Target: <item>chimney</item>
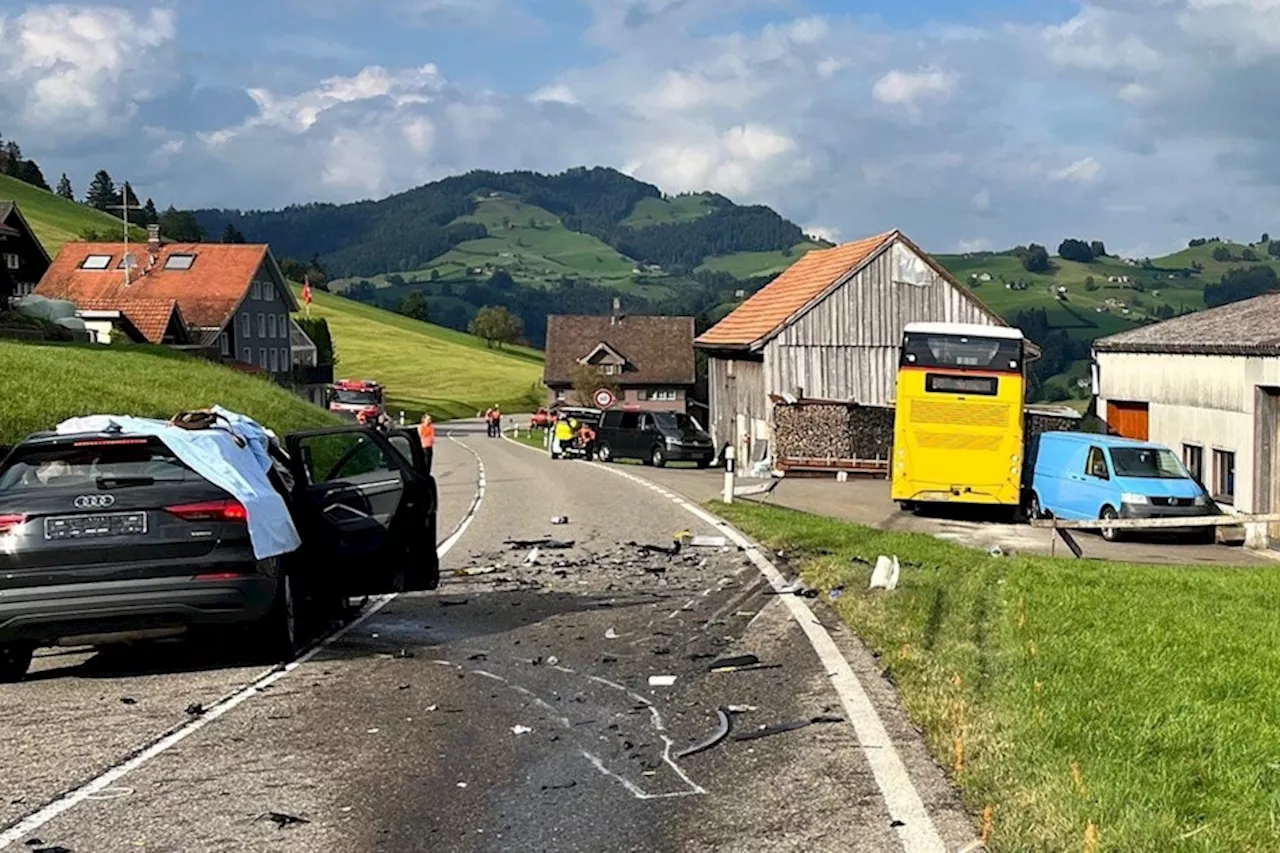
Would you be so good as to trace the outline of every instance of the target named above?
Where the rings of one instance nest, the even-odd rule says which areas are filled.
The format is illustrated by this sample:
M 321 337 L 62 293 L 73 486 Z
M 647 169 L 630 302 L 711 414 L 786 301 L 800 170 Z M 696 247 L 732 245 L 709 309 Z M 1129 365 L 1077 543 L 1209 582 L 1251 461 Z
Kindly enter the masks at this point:
M 620 298 L 614 296 L 612 303 L 612 308 L 611 325 L 616 326 L 621 322 L 623 316 L 621 312 Z
M 160 246 L 160 226 L 156 224 L 147 225 L 148 243 L 148 250 L 153 255 L 158 253 Z

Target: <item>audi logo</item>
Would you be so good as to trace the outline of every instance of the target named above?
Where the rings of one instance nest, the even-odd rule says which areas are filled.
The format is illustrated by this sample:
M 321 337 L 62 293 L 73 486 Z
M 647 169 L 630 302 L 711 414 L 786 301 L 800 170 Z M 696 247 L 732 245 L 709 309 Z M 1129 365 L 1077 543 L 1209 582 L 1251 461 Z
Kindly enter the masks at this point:
M 99 509 L 111 507 L 115 502 L 114 496 L 109 494 L 102 495 L 86 495 L 78 496 L 74 499 L 73 504 L 77 509 Z

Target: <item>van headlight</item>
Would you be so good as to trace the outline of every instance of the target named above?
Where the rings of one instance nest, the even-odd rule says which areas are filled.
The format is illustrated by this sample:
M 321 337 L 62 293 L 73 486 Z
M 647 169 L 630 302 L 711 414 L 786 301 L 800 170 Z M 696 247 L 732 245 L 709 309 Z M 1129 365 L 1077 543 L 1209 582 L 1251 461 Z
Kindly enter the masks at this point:
M 1121 503 L 1132 504 L 1145 504 L 1149 503 L 1147 496 L 1135 493 L 1122 493 L 1121 498 Z
M 676 447 L 680 445 L 680 440 L 676 438 L 670 437 L 666 437 L 665 442 L 668 447 Z
M 1208 502 L 1207 496 L 1203 495 L 1197 495 L 1194 499 L 1194 505 L 1201 507 L 1206 506 Z

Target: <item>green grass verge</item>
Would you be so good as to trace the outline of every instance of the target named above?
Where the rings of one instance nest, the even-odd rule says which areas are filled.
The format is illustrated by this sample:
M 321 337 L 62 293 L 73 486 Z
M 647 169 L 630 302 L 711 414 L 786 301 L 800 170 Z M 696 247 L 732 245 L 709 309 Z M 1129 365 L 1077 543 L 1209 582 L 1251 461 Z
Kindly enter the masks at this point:
M 13 444 L 32 432 L 50 429 L 65 418 L 93 414 L 118 414 L 167 419 L 179 411 L 218 405 L 246 414 L 281 434 L 297 429 L 330 425 L 338 422 L 327 413 L 263 378 L 244 374 L 161 347 L 106 347 L 101 345 L 39 344 L 0 341 L 0 362 L 5 368 L 4 392 L 0 396 L 0 442 Z
M 711 508 L 764 544 L 787 551 L 809 582 L 824 589 L 845 588 L 834 605 L 891 674 L 913 720 L 921 727 L 935 756 L 949 769 L 975 814 L 992 807 L 993 851 L 1265 851 L 1280 847 L 1280 644 L 1280 571 L 1268 568 L 1161 567 L 1029 557 L 995 558 L 923 535 L 886 532 L 791 511 L 741 504 Z M 891 593 L 866 591 L 871 569 L 854 558 L 874 562 L 878 554 L 897 555 L 903 564 L 899 587 Z M 1096 831 L 1096 847 L 1085 842 Z
M 472 416 L 494 404 L 509 412 L 530 411 L 545 400 L 540 388 L 543 365 L 540 351 L 521 347 L 491 349 L 473 336 L 429 324 L 331 294 L 316 291 L 311 314 L 328 319 L 339 360 L 335 378 L 375 379 L 387 386 L 388 408 L 393 414 L 403 409 L 414 422 L 426 411 L 441 420 Z
M 62 198 L 53 193 L 32 186 L 11 177 L 0 175 L 0 201 L 16 201 L 22 214 L 50 256 L 54 258 L 65 243 L 79 240 L 82 231 L 90 229 L 119 235 L 118 239 L 123 239 L 123 224 L 121 220 L 104 212 Z M 132 238 L 145 241 L 145 229 L 131 229 Z

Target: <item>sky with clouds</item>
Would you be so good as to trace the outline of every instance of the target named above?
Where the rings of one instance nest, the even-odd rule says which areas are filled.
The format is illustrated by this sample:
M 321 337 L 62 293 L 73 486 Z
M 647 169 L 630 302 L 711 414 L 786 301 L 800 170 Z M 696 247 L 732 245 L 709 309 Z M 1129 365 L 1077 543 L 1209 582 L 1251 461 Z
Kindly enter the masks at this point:
M 1254 239 L 1263 231 L 1280 232 L 1280 87 L 1280 0 L 990 0 L 966 4 L 937 0 L 189 0 L 68 5 L 18 1 L 0 7 L 0 134 L 17 139 L 53 181 L 66 170 L 79 194 L 98 167 L 165 205 L 255 208 L 378 197 L 471 168 L 558 170 L 578 165 L 612 165 L 671 192 L 712 189 L 741 202 L 764 202 L 813 232 L 843 240 L 898 227 L 933 251 L 968 250 L 1079 236 L 1131 255 L 1162 254 L 1201 234 Z

